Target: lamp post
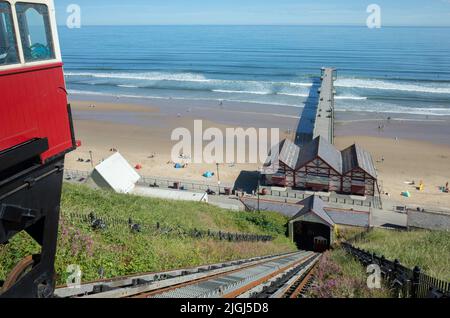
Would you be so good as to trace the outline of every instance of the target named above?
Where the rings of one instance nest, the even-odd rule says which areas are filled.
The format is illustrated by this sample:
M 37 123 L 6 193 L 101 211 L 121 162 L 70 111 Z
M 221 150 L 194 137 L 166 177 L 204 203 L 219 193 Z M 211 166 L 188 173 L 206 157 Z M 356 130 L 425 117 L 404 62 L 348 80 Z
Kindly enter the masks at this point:
M 94 168 L 93 157 L 93 153 L 90 149 L 89 153 L 90 157 L 91 167 Z
M 218 194 L 220 197 L 220 184 L 221 184 L 220 180 L 219 167 L 219 163 L 216 163 L 217 168 L 217 172 L 218 186 Z
M 260 167 L 258 172 L 257 189 L 257 211 L 260 212 L 260 179 L 262 168 Z

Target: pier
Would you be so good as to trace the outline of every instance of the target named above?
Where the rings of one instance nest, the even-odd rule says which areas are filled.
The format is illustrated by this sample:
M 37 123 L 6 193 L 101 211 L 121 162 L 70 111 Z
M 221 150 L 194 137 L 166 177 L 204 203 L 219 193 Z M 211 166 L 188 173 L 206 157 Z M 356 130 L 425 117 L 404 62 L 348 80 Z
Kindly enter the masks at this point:
M 314 79 L 312 86 L 303 111 L 296 131 L 295 142 L 297 145 L 301 147 L 315 139 L 317 137 L 321 136 L 326 139 L 329 143 L 334 144 L 334 132 L 335 106 L 334 94 L 335 96 L 334 82 L 336 79 L 336 70 L 332 68 L 322 68 L 320 79 Z

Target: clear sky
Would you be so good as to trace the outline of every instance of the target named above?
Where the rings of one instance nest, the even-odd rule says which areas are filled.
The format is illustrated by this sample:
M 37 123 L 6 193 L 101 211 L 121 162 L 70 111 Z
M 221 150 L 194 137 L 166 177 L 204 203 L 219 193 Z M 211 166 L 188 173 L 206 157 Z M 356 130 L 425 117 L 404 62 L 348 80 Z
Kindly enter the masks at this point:
M 64 24 L 67 17 L 66 9 L 69 4 L 78 4 L 82 10 L 82 25 L 156 25 L 235 24 L 243 25 L 248 24 L 255 25 L 262 24 L 329 25 L 364 25 L 368 16 L 366 12 L 367 6 L 373 3 L 380 5 L 382 12 L 382 22 L 384 26 L 450 26 L 450 0 L 283 0 L 55 0 L 59 24 Z

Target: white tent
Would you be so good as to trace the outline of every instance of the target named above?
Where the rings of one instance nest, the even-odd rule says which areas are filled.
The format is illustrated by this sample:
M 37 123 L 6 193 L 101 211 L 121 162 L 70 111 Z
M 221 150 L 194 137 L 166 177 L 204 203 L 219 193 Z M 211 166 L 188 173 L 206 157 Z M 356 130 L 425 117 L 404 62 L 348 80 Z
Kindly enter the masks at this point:
M 97 185 L 103 188 L 109 188 L 119 193 L 131 193 L 135 187 L 137 181 L 141 178 L 135 170 L 120 153 L 117 152 L 95 167 L 91 177 Z

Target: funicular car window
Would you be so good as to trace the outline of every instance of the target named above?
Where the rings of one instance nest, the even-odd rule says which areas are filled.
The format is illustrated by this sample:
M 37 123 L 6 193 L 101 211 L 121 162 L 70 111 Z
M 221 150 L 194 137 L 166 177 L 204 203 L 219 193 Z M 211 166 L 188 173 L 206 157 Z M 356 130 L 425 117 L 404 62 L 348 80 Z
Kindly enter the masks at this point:
M 23 48 L 25 60 L 27 62 L 46 60 L 55 58 L 48 8 L 46 5 L 42 4 L 21 3 L 16 3 L 16 9 L 18 17 L 18 21 L 20 30 L 21 40 Z
M 0 0 L 0 65 L 4 65 L 15 64 L 19 63 L 19 59 L 17 46 L 15 32 L 12 17 L 11 8 L 10 4 Z

